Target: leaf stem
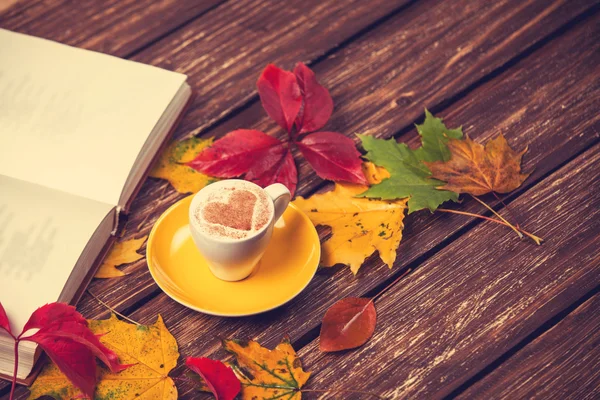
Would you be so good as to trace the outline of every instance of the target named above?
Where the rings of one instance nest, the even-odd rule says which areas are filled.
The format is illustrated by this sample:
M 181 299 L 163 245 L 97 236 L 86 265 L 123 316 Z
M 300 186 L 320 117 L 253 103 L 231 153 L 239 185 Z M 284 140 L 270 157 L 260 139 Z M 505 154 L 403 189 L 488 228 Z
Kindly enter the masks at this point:
M 98 302 L 109 310 L 113 313 L 130 322 L 136 325 L 140 326 L 141 324 L 122 314 L 115 310 L 95 295 L 88 289 L 86 292 Z
M 495 215 L 501 220 L 508 226 L 518 234 L 519 238 L 523 238 L 523 234 L 515 227 L 511 224 L 498 213 L 491 207 L 477 197 L 473 195 L 471 195 L 471 197 L 481 204 Z
M 503 217 L 484 202 L 475 196 L 471 196 L 478 202 L 483 205 L 497 216 L 503 221 L 507 223 L 510 227 L 516 231 L 521 232 L 533 240 L 537 245 L 541 245 L 541 243 L 543 239 L 521 229 L 519 225 L 517 223 L 517 227 L 515 227 L 506 221 Z M 522 239 L 522 235 L 519 234 L 519 235 Z
M 300 392 L 306 392 L 327 393 L 351 393 L 369 395 L 380 399 L 384 399 L 386 398 L 375 393 L 365 391 L 353 390 L 337 390 L 329 389 L 331 390 L 310 389 L 300 389 Z
M 496 199 L 500 202 L 512 217 L 513 218 L 516 220 L 517 219 L 511 208 L 510 209 L 509 205 L 504 202 L 497 194 L 497 193 L 492 191 L 492 193 Z M 520 228 L 518 221 L 515 225 L 518 228 Z
M 382 290 L 374 296 L 372 297 L 371 302 L 373 302 L 386 292 L 399 281 L 403 278 L 409 273 L 410 273 L 411 269 L 409 268 L 392 282 Z
M 500 224 L 504 226 L 509 226 L 508 224 L 500 220 L 472 213 L 462 211 L 447 209 L 438 208 L 437 211 L 455 214 L 473 217 L 483 219 L 492 222 Z M 539 245 L 544 240 L 530 233 L 525 231 L 521 228 L 516 228 L 523 234 L 527 236 L 533 240 Z
M 15 339 L 14 350 L 14 365 L 12 383 L 11 390 L 9 398 L 9 400 L 13 400 L 16 387 L 17 380 L 18 366 L 18 360 L 19 356 L 18 351 L 19 340 Z

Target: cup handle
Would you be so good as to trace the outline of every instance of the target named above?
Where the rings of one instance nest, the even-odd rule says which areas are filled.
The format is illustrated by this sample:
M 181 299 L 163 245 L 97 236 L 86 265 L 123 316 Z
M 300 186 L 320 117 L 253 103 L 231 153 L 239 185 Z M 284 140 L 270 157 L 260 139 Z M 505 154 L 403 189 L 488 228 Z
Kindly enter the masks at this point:
M 269 186 L 264 189 L 271 198 L 274 204 L 274 222 L 276 222 L 281 216 L 287 207 L 291 199 L 291 195 L 289 191 L 285 185 L 278 183 L 276 183 Z

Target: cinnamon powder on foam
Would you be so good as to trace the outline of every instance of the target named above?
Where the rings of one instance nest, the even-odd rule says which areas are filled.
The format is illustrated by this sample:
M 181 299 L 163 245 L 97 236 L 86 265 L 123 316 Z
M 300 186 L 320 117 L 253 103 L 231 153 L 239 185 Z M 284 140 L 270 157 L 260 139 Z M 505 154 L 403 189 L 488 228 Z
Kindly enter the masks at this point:
M 261 191 L 251 191 L 244 188 L 226 188 L 223 190 L 232 191 L 227 199 L 227 203 L 213 199 L 218 196 L 210 196 L 206 203 L 196 213 L 196 217 L 202 224 L 205 231 L 210 235 L 237 239 L 241 239 L 250 235 L 253 231 L 257 231 L 264 227 L 269 220 L 270 214 L 267 203 L 268 199 L 267 195 Z M 202 218 L 198 214 L 202 211 Z

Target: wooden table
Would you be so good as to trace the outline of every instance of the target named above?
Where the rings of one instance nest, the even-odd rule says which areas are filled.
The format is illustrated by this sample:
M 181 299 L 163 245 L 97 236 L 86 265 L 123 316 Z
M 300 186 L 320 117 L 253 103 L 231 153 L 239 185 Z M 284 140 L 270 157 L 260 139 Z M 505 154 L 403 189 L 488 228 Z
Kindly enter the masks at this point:
M 208 316 L 187 309 L 167 297 L 154 283 L 143 260 L 127 267 L 125 278 L 93 281 L 90 290 L 117 310 L 142 323 L 152 323 L 159 312 L 179 343 L 181 355 L 224 358 L 218 338 L 252 338 L 273 347 L 287 332 L 311 376 L 307 389 L 363 389 L 388 398 L 599 398 L 600 394 L 600 89 L 600 3 L 595 0 L 366 0 L 229 0 L 182 1 L 130 0 L 81 1 L 57 0 L 0 0 L 0 27 L 18 31 L 186 73 L 197 96 L 177 132 L 177 136 L 219 136 L 237 127 L 256 128 L 278 136 L 280 132 L 260 107 L 254 82 L 269 61 L 289 69 L 299 60 L 309 64 L 332 93 L 336 108 L 327 128 L 352 136 L 361 133 L 417 144 L 417 134 L 412 124 L 423 120 L 424 106 L 443 117 L 449 126 L 463 125 L 466 134 L 480 143 L 502 132 L 516 149 L 529 145 L 523 168 L 533 172 L 522 187 L 503 198 L 509 210 L 492 197 L 483 198 L 547 241 L 541 246 L 519 240 L 511 231 L 493 223 L 451 214 L 419 212 L 408 216 L 396 263 L 391 270 L 371 256 L 355 278 L 346 267 L 321 270 L 304 292 L 289 305 L 257 317 L 228 319 Z M 323 355 L 318 349 L 319 326 L 325 310 L 343 296 L 373 296 L 409 268 L 411 272 L 391 288 L 377 303 L 379 319 L 375 336 L 359 350 Z M 148 179 L 136 201 L 127 226 L 127 238 L 148 233 L 159 214 L 181 197 L 164 181 Z M 299 157 L 299 196 L 330 189 Z M 86 294 L 77 308 L 88 318 L 106 318 L 108 310 Z M 182 398 L 211 398 L 184 385 L 177 385 Z M 479 204 L 466 197 L 459 210 L 486 214 Z M 326 394 L 320 398 L 367 398 L 359 395 Z M 7 396 L 9 385 L 1 382 L 0 395 Z M 180 365 L 171 375 L 177 376 L 184 370 Z M 20 387 L 20 399 L 28 392 Z

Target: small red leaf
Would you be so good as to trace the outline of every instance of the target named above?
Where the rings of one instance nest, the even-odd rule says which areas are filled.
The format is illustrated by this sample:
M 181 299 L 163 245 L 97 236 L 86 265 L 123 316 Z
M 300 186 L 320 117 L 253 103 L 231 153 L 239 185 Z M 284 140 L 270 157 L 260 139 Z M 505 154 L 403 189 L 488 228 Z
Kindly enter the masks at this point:
M 320 350 L 324 352 L 332 352 L 355 348 L 360 346 L 367 342 L 374 332 L 376 324 L 376 311 L 373 303 L 370 299 L 362 298 L 346 298 L 337 302 L 331 307 L 327 311 L 323 319 L 320 334 Z
M 302 96 L 303 102 L 302 107 L 296 119 L 296 124 L 299 134 L 313 132 L 323 127 L 329 119 L 333 111 L 333 101 L 328 90 L 317 82 L 314 72 L 303 63 L 298 63 L 294 70 Z
M 241 129 L 230 132 L 215 142 L 212 146 L 205 149 L 193 160 L 186 164 L 192 168 L 209 175 L 221 178 L 230 178 L 237 177 L 245 173 L 259 160 L 270 153 L 274 147 L 283 145 L 279 140 L 259 131 Z
M 8 319 L 8 317 L 1 303 L 0 304 L 0 328 L 4 329 L 8 333 L 12 336 L 11 328 L 10 327 L 10 323 Z
M 272 64 L 267 65 L 257 82 L 257 88 L 263 107 L 269 116 L 288 132 L 290 132 L 300 109 L 302 102 L 301 92 L 295 76 L 292 72 L 285 71 Z
M 336 181 L 346 181 L 364 185 L 368 184 L 361 167 L 362 161 L 353 141 L 339 133 L 331 132 L 318 132 L 306 136 L 299 142 L 297 142 L 298 147 L 306 159 L 316 172 L 321 178 Z
M 233 400 L 241 390 L 241 384 L 231 368 L 219 361 L 206 358 L 196 358 L 188 357 L 185 364 L 192 370 L 200 375 L 217 400 Z

